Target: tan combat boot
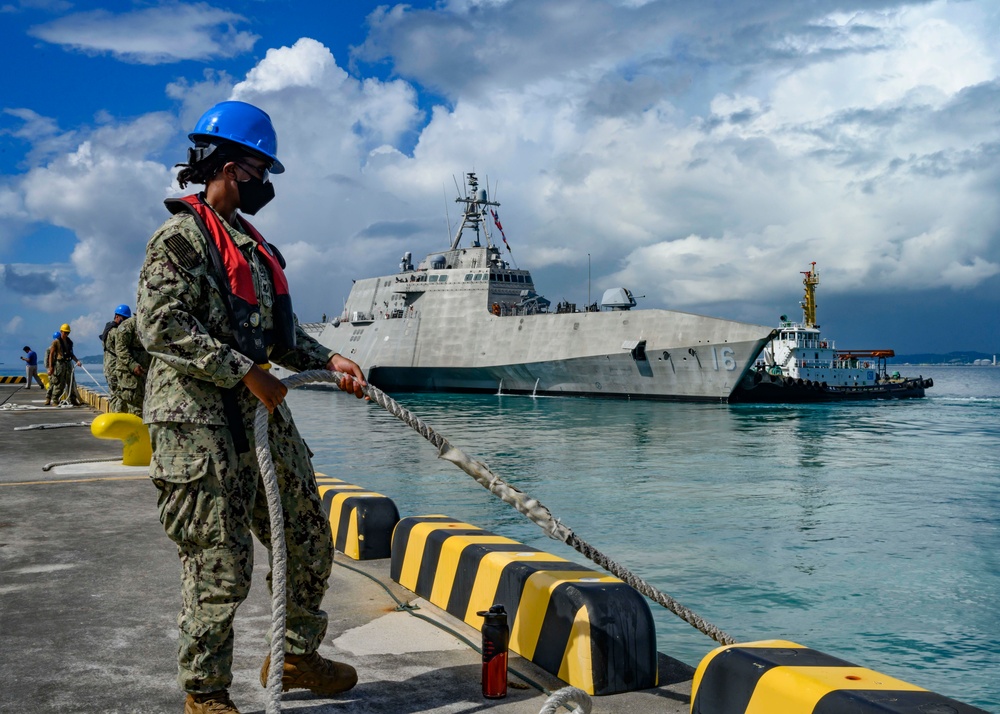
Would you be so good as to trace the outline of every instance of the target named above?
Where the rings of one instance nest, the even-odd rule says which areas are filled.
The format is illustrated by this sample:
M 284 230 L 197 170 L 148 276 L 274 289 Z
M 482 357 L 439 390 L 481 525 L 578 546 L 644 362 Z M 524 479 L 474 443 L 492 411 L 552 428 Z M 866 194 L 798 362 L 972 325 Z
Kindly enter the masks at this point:
M 184 714 L 240 714 L 238 710 L 229 697 L 227 689 L 214 692 L 197 694 L 188 694 L 185 703 Z
M 357 671 L 349 665 L 325 659 L 316 652 L 306 655 L 297 655 L 286 653 L 282 679 L 283 691 L 294 689 L 306 689 L 315 694 L 329 696 L 350 690 L 358 681 Z M 270 660 L 269 653 L 262 666 L 260 678 L 261 683 L 266 689 Z

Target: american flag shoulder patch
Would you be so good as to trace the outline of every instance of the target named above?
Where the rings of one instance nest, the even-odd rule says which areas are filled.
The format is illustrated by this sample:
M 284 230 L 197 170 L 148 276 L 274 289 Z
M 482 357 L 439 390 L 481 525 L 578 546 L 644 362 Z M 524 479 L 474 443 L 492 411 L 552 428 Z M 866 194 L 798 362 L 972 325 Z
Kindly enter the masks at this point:
M 187 269 L 192 269 L 198 266 L 201 260 L 197 252 L 189 242 L 178 233 L 174 233 L 164 239 L 164 244 L 180 266 Z

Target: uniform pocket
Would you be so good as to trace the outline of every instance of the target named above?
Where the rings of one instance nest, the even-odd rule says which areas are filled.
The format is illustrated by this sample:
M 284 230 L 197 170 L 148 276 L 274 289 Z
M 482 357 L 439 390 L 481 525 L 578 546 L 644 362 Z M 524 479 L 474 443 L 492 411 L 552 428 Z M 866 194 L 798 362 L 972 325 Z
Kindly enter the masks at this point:
M 166 454 L 153 457 L 150 474 L 159 491 L 158 502 L 159 517 L 167 536 L 179 546 L 202 548 L 209 548 L 221 545 L 224 541 L 221 513 L 224 506 L 224 499 L 211 456 L 201 455 Z
M 202 478 L 211 471 L 212 459 L 210 455 L 204 454 L 197 455 L 184 453 L 180 454 L 163 454 L 153 453 L 149 474 L 152 479 L 172 483 L 188 483 Z

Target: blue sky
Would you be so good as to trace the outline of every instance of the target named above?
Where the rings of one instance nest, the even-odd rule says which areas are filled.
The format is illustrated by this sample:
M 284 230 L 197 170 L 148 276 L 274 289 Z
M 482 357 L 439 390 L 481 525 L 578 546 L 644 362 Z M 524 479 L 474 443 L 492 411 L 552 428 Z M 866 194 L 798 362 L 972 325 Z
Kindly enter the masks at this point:
M 17 365 L 21 345 L 43 346 L 55 328 L 68 320 L 82 355 L 99 352 L 97 336 L 118 303 L 133 303 L 145 242 L 166 215 L 161 200 L 178 193 L 173 165 L 185 158 L 186 135 L 205 108 L 226 98 L 249 100 L 270 112 L 279 133 L 279 154 L 288 171 L 274 180 L 278 198 L 258 215 L 257 226 L 287 257 L 296 310 L 303 321 L 339 313 L 354 278 L 392 273 L 406 250 L 418 257 L 444 247 L 457 216 L 454 179 L 472 169 L 491 182 L 514 258 L 551 301 L 586 302 L 589 266 L 593 296 L 620 284 L 645 297 L 639 303 L 774 325 L 780 313 L 800 317 L 801 272 L 817 261 L 821 277 L 817 306 L 824 332 L 844 348 L 894 348 L 897 352 L 1000 351 L 1000 160 L 1000 5 L 986 0 L 955 2 L 752 0 L 454 0 L 381 6 L 365 2 L 104 2 L 97 8 L 64 0 L 0 0 L 0 29 L 7 69 L 0 78 L 0 362 Z

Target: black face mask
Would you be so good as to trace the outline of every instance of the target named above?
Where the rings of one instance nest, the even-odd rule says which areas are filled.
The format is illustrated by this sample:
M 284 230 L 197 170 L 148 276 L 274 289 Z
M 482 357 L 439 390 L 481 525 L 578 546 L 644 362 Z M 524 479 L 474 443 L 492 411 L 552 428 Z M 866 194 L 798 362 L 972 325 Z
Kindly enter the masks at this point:
M 238 182 L 237 184 L 240 203 L 240 210 L 247 215 L 254 215 L 275 197 L 275 191 L 273 186 L 269 181 L 265 182 L 255 177 L 251 177 L 248 181 Z

